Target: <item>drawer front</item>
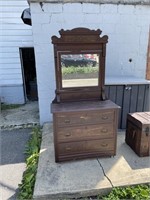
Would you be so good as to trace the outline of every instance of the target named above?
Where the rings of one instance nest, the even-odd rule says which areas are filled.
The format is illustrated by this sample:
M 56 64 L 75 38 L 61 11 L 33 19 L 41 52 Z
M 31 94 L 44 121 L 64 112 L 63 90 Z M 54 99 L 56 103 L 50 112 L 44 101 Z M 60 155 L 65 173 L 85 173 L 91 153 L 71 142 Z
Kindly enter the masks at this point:
M 59 155 L 74 154 L 79 154 L 86 153 L 91 152 L 89 153 L 96 152 L 100 152 L 115 151 L 115 141 L 110 139 L 105 139 L 101 140 L 86 141 L 78 142 L 74 142 L 62 143 L 58 144 L 58 151 Z
M 98 151 L 102 152 L 109 151 L 113 151 L 114 149 L 115 143 L 113 139 L 102 139 L 104 140 L 100 140 L 92 141 L 93 142 L 89 141 L 87 142 L 86 145 L 86 150 L 89 151 Z
M 108 123 L 112 122 L 114 117 L 114 112 L 112 111 L 108 111 L 110 112 L 90 112 L 74 113 L 68 113 L 56 115 L 57 126 L 58 125 L 60 127 L 74 125 L 94 124 L 101 123 Z
M 66 141 L 75 141 L 84 140 L 95 139 L 112 138 L 114 135 L 113 128 L 113 124 L 102 124 L 98 125 L 92 125 L 82 126 L 74 127 L 58 128 L 57 134 L 57 138 L 58 142 Z

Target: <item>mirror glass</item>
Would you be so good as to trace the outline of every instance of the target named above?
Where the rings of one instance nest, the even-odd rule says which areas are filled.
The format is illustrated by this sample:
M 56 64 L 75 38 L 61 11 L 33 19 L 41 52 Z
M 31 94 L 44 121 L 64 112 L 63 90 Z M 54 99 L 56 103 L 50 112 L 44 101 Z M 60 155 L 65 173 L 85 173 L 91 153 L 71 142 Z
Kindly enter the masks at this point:
M 63 88 L 74 87 L 83 87 L 94 86 L 98 86 L 98 82 L 99 66 L 99 54 L 61 54 L 61 63 L 62 81 L 62 86 Z

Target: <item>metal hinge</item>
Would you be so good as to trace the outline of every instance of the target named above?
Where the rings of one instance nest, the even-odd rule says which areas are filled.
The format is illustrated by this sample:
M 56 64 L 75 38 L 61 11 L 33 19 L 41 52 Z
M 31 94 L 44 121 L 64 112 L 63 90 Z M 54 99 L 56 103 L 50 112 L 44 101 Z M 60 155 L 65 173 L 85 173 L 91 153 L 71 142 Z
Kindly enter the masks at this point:
M 146 135 L 147 136 L 148 136 L 150 132 L 150 128 L 148 127 L 147 126 L 144 130 L 144 131 Z

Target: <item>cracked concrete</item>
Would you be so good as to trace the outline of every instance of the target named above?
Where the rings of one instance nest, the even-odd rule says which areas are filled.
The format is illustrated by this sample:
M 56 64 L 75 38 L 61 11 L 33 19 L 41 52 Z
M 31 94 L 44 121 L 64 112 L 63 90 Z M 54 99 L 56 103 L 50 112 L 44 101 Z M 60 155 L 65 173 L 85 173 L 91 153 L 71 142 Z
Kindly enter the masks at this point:
M 106 174 L 102 165 L 103 164 L 101 164 L 99 159 L 97 159 L 98 162 L 102 170 L 104 175 L 110 183 L 112 187 L 114 187 L 111 180 L 109 178 Z
M 43 127 L 43 136 L 41 148 L 38 168 L 33 198 L 38 200 L 47 199 L 68 199 L 95 195 L 100 194 L 102 195 L 109 192 L 113 186 L 120 186 L 137 184 L 150 182 L 150 168 L 149 157 L 139 157 L 131 150 L 129 146 L 125 144 L 124 140 L 125 132 L 118 132 L 117 153 L 116 157 L 107 158 L 103 158 L 89 159 L 59 163 L 55 163 L 54 152 L 53 135 L 53 131 L 52 124 L 46 123 Z

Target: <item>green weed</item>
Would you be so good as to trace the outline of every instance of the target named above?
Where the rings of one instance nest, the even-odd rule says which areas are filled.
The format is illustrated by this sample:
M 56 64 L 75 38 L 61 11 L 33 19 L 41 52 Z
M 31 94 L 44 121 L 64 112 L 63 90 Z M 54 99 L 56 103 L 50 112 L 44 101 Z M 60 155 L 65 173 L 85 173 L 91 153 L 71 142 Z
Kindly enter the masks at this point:
M 5 110 L 18 108 L 23 105 L 17 104 L 1 104 L 1 110 Z
M 78 198 L 81 200 L 81 199 L 84 200 L 150 200 L 150 186 L 147 184 L 141 184 L 139 185 L 123 187 L 114 187 L 110 193 L 106 195 L 102 196 L 101 195 L 93 196 L 85 198 Z
M 41 143 L 41 133 L 40 128 L 37 127 L 33 129 L 31 138 L 30 139 L 27 144 L 26 148 L 25 153 L 27 157 L 26 158 L 26 169 L 23 175 L 22 183 L 19 186 L 19 190 L 18 199 L 32 199 L 34 187 L 36 176 L 37 169 L 38 165 L 39 152 Z
M 114 200 L 127 199 L 144 200 L 149 200 L 150 198 L 150 189 L 149 185 L 145 184 L 140 184 L 142 185 L 131 186 L 123 187 L 119 187 L 113 188 L 113 190 L 107 195 L 101 198 L 104 200 Z

